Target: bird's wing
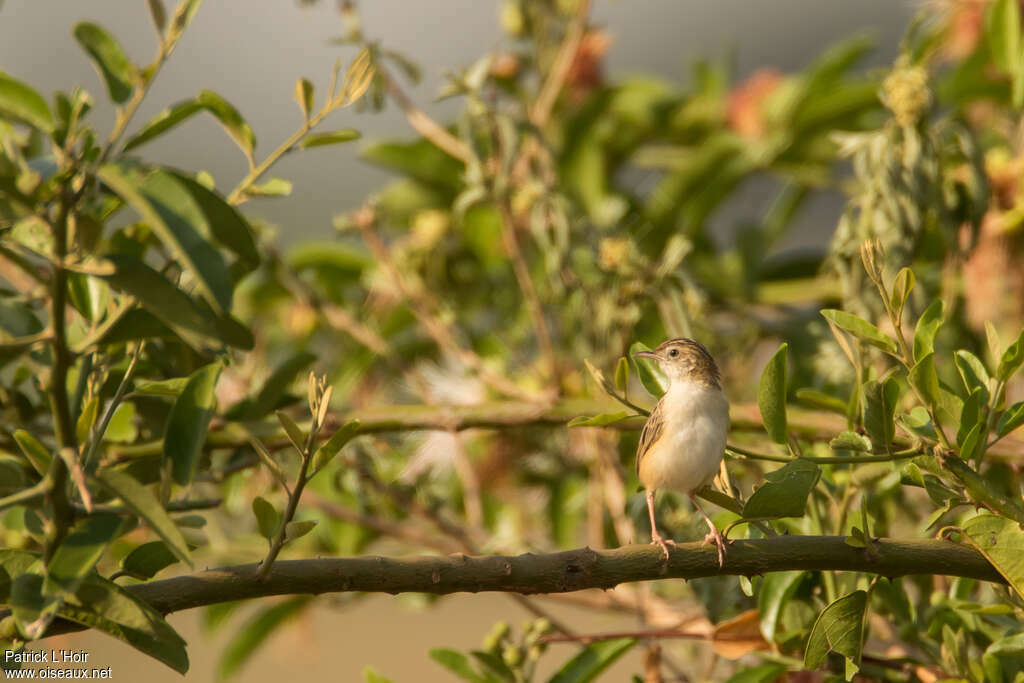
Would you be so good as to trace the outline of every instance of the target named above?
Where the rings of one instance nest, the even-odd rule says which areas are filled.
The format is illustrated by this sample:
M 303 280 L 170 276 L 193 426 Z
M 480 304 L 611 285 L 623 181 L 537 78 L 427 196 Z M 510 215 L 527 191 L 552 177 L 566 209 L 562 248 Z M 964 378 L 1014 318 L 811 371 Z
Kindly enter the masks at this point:
M 659 401 L 651 412 L 642 429 L 636 457 L 636 472 L 639 476 L 640 463 L 642 459 L 652 445 L 659 439 L 663 432 L 665 425 L 663 407 L 663 402 Z

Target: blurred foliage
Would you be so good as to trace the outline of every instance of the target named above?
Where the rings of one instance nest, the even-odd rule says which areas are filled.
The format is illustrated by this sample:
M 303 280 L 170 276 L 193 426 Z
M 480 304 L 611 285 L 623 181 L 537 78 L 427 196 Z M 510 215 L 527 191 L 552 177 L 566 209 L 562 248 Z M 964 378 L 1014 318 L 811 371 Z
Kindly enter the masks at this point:
M 629 585 L 591 600 L 592 608 L 633 612 L 648 627 L 678 626 L 699 605 L 704 636 L 648 649 L 645 674 L 769 682 L 807 667 L 845 679 L 1024 681 L 1024 505 L 1021 494 L 1024 338 L 1024 203 L 1021 117 L 1024 106 L 1024 45 L 1016 0 L 950 0 L 930 6 L 911 27 L 893 68 L 866 73 L 856 66 L 871 46 L 860 38 L 842 42 L 797 74 L 761 69 L 739 83 L 723 64 L 697 63 L 684 85 L 646 77 L 610 81 L 601 68 L 612 34 L 588 22 L 588 0 L 503 0 L 501 46 L 448 77 L 439 97 L 459 99 L 459 115 L 442 125 L 429 118 L 401 89 L 421 77 L 414 60 L 369 38 L 353 2 L 340 2 L 343 30 L 335 42 L 356 54 L 348 68 L 336 63 L 325 95 L 302 77 L 294 89 L 296 132 L 263 157 L 246 118 L 219 94 L 205 90 L 139 125 L 133 115 L 199 9 L 200 0 L 182 0 L 172 12 L 149 0 L 158 48 L 151 64 L 135 65 L 105 28 L 85 22 L 73 32 L 116 110 L 113 128 L 102 132 L 88 121 L 94 97 L 80 87 L 47 100 L 15 75 L 0 73 L 0 579 L 0 641 L 24 648 L 58 617 L 107 632 L 182 673 L 189 667 L 185 643 L 159 614 L 124 588 L 188 565 L 260 561 L 265 574 L 281 551 L 299 557 L 386 552 L 506 553 L 620 545 L 647 539 L 646 511 L 632 468 L 639 419 L 663 389 L 655 367 L 631 355 L 670 336 L 694 336 L 714 351 L 735 409 L 726 472 L 704 496 L 725 508 L 714 519 L 734 537 L 837 534 L 870 556 L 876 538 L 941 535 L 979 549 L 1010 586 L 939 576 L 888 578 L 859 573 L 797 571 L 657 584 L 648 595 Z M 367 144 L 361 157 L 396 177 L 358 207 L 339 207 L 335 239 L 279 250 L 250 200 L 287 196 L 293 184 L 269 173 L 283 156 L 359 139 L 353 128 L 324 129 L 325 118 L 347 106 L 401 109 L 418 137 Z M 502 621 L 477 650 L 435 649 L 429 656 L 451 674 L 470 681 L 534 681 L 556 623 L 542 617 L 515 633 Z M 249 172 L 231 189 L 204 172 L 141 162 L 133 150 L 202 112 L 216 118 L 247 160 Z M 219 674 L 233 675 L 274 630 L 314 604 L 296 597 L 251 609 L 224 652 Z M 591 681 L 639 639 L 597 639 L 554 667 L 553 681 Z M 809 204 L 843 192 L 846 206 L 826 247 L 793 249 L 794 232 Z M 676 495 L 665 494 L 657 513 L 678 539 L 698 536 L 701 520 Z M 238 602 L 208 607 L 209 629 L 237 619 Z M 386 663 L 371 662 L 365 680 L 384 682 Z

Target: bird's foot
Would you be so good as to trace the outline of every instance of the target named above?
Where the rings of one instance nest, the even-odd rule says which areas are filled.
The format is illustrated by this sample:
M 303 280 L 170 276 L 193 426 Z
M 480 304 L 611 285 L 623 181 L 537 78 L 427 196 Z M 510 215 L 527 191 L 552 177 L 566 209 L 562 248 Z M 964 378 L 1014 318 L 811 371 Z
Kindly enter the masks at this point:
M 675 541 L 671 539 L 666 539 L 657 533 L 652 536 L 652 543 L 660 546 L 663 552 L 666 563 L 669 560 L 670 556 L 669 546 L 675 547 L 676 545 Z
M 702 545 L 713 543 L 717 548 L 718 561 L 720 568 L 724 566 L 724 562 L 726 541 L 716 527 L 712 527 L 712 530 L 705 537 Z

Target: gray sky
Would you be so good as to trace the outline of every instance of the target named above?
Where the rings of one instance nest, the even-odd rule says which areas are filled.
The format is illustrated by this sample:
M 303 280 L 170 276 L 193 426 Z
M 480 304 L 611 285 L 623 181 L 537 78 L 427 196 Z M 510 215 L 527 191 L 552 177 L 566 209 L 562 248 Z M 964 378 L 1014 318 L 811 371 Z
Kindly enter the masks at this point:
M 904 0 L 594 0 L 595 16 L 616 38 L 607 63 L 611 76 L 650 73 L 685 83 L 692 59 L 734 55 L 739 78 L 763 65 L 787 71 L 801 68 L 837 39 L 861 32 L 874 36 L 879 49 L 871 61 L 877 65 L 891 60 L 913 8 Z M 252 125 L 258 140 L 257 159 L 262 158 L 300 124 L 300 115 L 291 95 L 298 76 L 309 77 L 322 94 L 335 58 L 351 59 L 355 50 L 327 43 L 341 31 L 335 0 L 323 0 L 307 9 L 290 0 L 205 0 L 194 22 L 136 116 L 136 127 L 170 104 L 211 88 L 232 102 Z M 47 94 L 82 84 L 97 100 L 91 120 L 103 131 L 108 131 L 113 117 L 101 82 L 70 33 L 79 20 L 96 21 L 113 33 L 136 62 L 149 62 L 155 50 L 155 39 L 145 2 L 120 0 L 6 0 L 0 8 L 0 68 Z M 409 92 L 431 114 L 443 120 L 458 106 L 455 102 L 430 104 L 446 70 L 462 67 L 504 40 L 497 26 L 499 2 L 493 0 L 362 0 L 365 32 L 422 64 L 425 83 Z M 292 180 L 296 186 L 290 198 L 252 202 L 247 210 L 277 223 L 283 240 L 330 234 L 330 219 L 386 180 L 385 174 L 357 161 L 358 148 L 368 140 L 411 134 L 401 116 L 390 107 L 383 114 L 336 112 L 322 128 L 354 127 L 365 133 L 363 142 L 300 153 L 276 165 L 271 174 Z M 143 156 L 186 169 L 211 171 L 221 189 L 228 189 L 247 171 L 243 157 L 212 119 L 201 115 L 141 149 Z

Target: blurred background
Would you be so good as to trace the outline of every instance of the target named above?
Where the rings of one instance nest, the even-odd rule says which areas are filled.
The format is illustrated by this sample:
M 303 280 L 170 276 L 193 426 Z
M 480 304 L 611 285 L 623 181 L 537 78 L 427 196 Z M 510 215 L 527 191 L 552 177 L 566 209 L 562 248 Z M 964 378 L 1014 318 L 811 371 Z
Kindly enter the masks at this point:
M 889 0 L 715 0 L 596 0 L 593 15 L 614 40 L 605 60 L 609 80 L 638 73 L 655 75 L 686 86 L 695 59 L 732 60 L 736 82 L 767 66 L 786 72 L 802 69 L 837 40 L 862 33 L 872 38 L 875 47 L 859 69 L 890 64 L 897 53 L 899 40 L 918 3 Z M 221 93 L 247 117 L 264 153 L 290 134 L 300 122 L 291 95 L 297 76 L 310 78 L 322 93 L 335 58 L 350 62 L 356 49 L 331 44 L 342 29 L 335 0 L 323 0 L 303 5 L 288 1 L 208 0 L 134 120 L 136 128 L 167 106 L 207 88 Z M 294 627 L 280 630 L 243 671 L 246 680 L 277 680 L 299 672 L 305 680 L 357 680 L 364 664 L 372 664 L 398 681 L 446 680 L 445 674 L 425 654 L 433 646 L 473 648 L 499 612 L 511 611 L 503 596 L 462 596 L 431 612 L 415 612 L 416 598 L 374 597 L 342 613 L 329 610 L 327 599 Z M 62 0 L 6 0 L 0 10 L 0 68 L 46 92 L 82 84 L 97 94 L 103 91 L 97 76 L 69 34 L 74 23 L 89 18 L 118 36 L 133 61 L 146 63 L 155 48 L 145 3 L 109 0 L 69 3 Z M 362 3 L 363 31 L 419 62 L 425 74 L 421 85 L 406 88 L 412 98 L 438 120 L 447 121 L 460 105 L 457 101 L 433 102 L 447 68 L 468 63 L 506 41 L 498 25 L 499 3 L 480 0 L 374 0 Z M 383 184 L 388 174 L 359 160 L 359 144 L 310 152 L 277 165 L 274 175 L 294 181 L 293 195 L 246 209 L 275 225 L 282 243 L 330 235 L 332 217 Z M 232 187 L 247 171 L 243 160 L 212 118 L 197 117 L 142 149 L 141 155 L 167 164 L 210 171 L 221 187 Z M 55 639 L 50 647 L 85 648 L 96 666 L 112 666 L 115 680 L 177 681 L 180 677 L 158 663 L 92 632 Z M 188 680 L 215 680 L 214 664 L 230 634 L 222 631 L 213 639 L 202 637 L 196 613 L 183 613 L 169 620 L 188 639 L 193 663 Z M 412 136 L 404 117 L 391 106 L 383 114 L 338 111 L 325 127 L 354 127 L 368 139 Z M 833 232 L 843 201 L 819 198 L 801 216 L 791 238 L 823 244 Z M 634 627 L 633 618 L 589 617 L 591 631 Z M 638 649 L 618 663 L 607 681 L 640 669 Z M 95 123 L 113 116 L 104 97 L 96 97 Z M 740 190 L 750 194 L 750 204 L 759 204 L 757 185 Z M 747 202 L 731 201 L 727 211 L 742 212 Z M 562 617 L 572 611 L 562 606 L 553 612 Z

